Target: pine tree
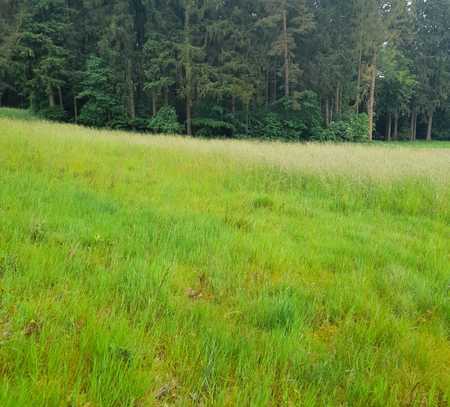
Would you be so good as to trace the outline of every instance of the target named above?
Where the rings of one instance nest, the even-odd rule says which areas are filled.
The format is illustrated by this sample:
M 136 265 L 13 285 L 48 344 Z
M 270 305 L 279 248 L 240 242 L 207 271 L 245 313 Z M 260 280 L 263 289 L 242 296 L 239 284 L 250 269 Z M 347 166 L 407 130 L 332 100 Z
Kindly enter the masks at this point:
M 436 111 L 440 106 L 444 106 L 450 95 L 450 51 L 449 47 L 450 41 L 449 25 L 450 17 L 450 5 L 448 1 L 444 0 L 438 0 L 431 2 L 423 0 L 416 0 L 417 36 L 417 41 L 416 62 L 418 82 L 417 103 L 420 109 L 426 114 L 427 126 L 426 140 L 432 140 L 433 117 Z
M 283 63 L 284 93 L 285 97 L 289 97 L 292 78 L 298 76 L 298 65 L 294 62 L 296 54 L 295 51 L 297 45 L 296 40 L 297 35 L 312 29 L 313 25 L 313 16 L 307 6 L 306 2 L 301 0 L 269 0 L 266 4 L 266 16 L 260 20 L 259 24 L 269 30 L 273 31 L 274 35 L 271 51 L 272 55 L 280 57 Z
M 65 84 L 70 73 L 69 56 L 69 51 L 65 46 L 66 34 L 71 31 L 70 11 L 64 0 L 55 0 L 43 2 L 33 2 L 24 6 L 18 28 L 18 38 L 14 53 L 14 60 L 22 65 L 25 78 L 24 89 L 30 98 L 32 106 L 39 107 L 43 105 L 42 95 L 46 95 L 48 102 L 48 107 L 53 110 L 58 102 L 59 108 L 64 109 L 62 88 Z

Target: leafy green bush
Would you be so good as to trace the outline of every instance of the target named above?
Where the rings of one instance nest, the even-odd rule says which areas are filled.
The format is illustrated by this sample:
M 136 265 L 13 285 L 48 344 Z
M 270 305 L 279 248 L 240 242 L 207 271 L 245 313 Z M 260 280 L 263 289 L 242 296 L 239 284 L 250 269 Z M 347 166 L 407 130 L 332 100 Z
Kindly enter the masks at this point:
M 351 130 L 351 134 L 353 138 L 352 141 L 368 141 L 368 131 L 369 119 L 367 113 L 361 113 L 359 114 L 355 114 L 351 116 L 350 121 Z
M 322 120 L 319 99 L 317 95 L 312 91 L 296 92 L 292 97 L 283 97 L 274 104 L 270 106 L 270 110 L 267 109 L 256 112 L 252 114 L 250 133 L 256 136 L 292 140 L 300 140 L 309 139 L 315 130 L 321 128 Z
M 148 128 L 155 133 L 176 134 L 181 133 L 182 127 L 178 120 L 176 112 L 174 108 L 170 106 L 163 106 L 157 113 L 153 118 L 151 118 L 148 124 Z
M 56 106 L 54 107 L 49 107 L 42 109 L 39 110 L 39 115 L 48 120 L 62 122 L 67 120 L 67 115 L 65 111 L 60 106 Z
M 148 126 L 149 128 L 148 122 L 148 118 L 138 117 L 129 120 L 129 125 L 130 129 L 131 129 L 138 132 L 144 132 L 148 131 Z
M 109 123 L 109 127 L 116 130 L 126 130 L 130 129 L 130 122 L 128 118 L 124 115 L 121 115 L 116 117 L 111 121 Z
M 342 136 L 341 139 L 345 141 L 360 142 L 367 141 L 368 137 L 368 117 L 366 113 L 359 114 L 352 114 L 342 121 L 346 125 L 344 126 L 341 125 L 341 129 L 345 128 L 345 132 Z
M 111 125 L 110 121 L 110 117 L 113 117 L 109 106 L 104 105 L 97 100 L 99 99 L 90 99 L 82 108 L 78 120 L 79 123 L 87 126 L 100 127 L 104 126 L 108 124 Z
M 320 128 L 323 124 L 319 96 L 313 91 L 308 90 L 303 92 L 295 93 L 292 98 L 291 107 L 291 111 L 296 113 L 293 118 L 297 121 L 302 122 L 305 128 L 305 134 L 309 138 L 313 129 Z
M 195 135 L 206 137 L 232 137 L 236 130 L 233 124 L 222 120 L 218 120 L 210 118 L 196 118 L 192 120 L 192 125 Z
M 284 124 L 277 114 L 272 112 L 269 112 L 264 116 L 262 126 L 260 137 L 276 138 L 281 138 L 285 134 L 284 129 Z
M 340 120 L 331 123 L 329 128 L 316 131 L 313 135 L 313 140 L 324 141 L 341 141 L 360 142 L 367 141 L 368 117 L 364 112 L 360 114 L 352 114 Z
M 317 128 L 312 132 L 311 139 L 314 141 L 327 142 L 338 141 L 334 132 L 331 128 Z
M 314 129 L 308 129 L 307 125 L 304 121 L 300 119 L 296 119 L 292 118 L 284 121 L 285 133 L 285 137 L 292 140 L 298 140 L 308 138 L 308 134 Z

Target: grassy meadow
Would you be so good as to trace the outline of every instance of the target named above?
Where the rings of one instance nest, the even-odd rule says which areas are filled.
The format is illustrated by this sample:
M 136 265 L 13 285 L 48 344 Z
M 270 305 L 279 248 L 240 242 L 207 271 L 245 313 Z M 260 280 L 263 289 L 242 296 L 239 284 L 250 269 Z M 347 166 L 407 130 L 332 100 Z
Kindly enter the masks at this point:
M 0 109 L 0 406 L 263 406 L 449 406 L 450 399 L 450 151 L 447 144 L 355 145 L 299 144 L 190 139 L 181 137 L 132 135 L 33 120 L 26 113 Z

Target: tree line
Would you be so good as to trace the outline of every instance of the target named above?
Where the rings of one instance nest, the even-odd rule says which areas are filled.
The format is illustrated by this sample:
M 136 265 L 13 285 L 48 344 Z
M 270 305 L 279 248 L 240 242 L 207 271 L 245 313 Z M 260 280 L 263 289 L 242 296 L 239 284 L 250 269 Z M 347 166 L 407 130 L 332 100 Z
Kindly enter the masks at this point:
M 0 0 L 0 105 L 29 107 L 50 119 L 70 121 L 87 125 L 206 136 L 247 136 L 295 139 L 342 140 L 440 138 L 450 138 L 450 0 L 53 0 Z

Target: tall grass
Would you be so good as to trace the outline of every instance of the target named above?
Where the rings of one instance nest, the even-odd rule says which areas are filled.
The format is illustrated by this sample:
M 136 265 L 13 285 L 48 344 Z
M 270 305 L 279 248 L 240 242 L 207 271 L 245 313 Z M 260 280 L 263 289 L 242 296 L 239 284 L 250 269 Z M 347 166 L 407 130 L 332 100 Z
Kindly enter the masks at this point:
M 0 107 L 0 118 L 5 118 L 16 119 L 24 121 L 32 120 L 36 120 L 38 119 L 30 110 L 20 109 L 2 107 L 1 109 Z
M 448 405 L 450 398 L 449 295 L 450 149 L 389 148 L 377 146 L 306 145 L 225 141 L 204 141 L 174 137 L 133 136 L 69 126 L 0 117 L 0 406 L 56 405 L 87 406 L 204 405 Z

